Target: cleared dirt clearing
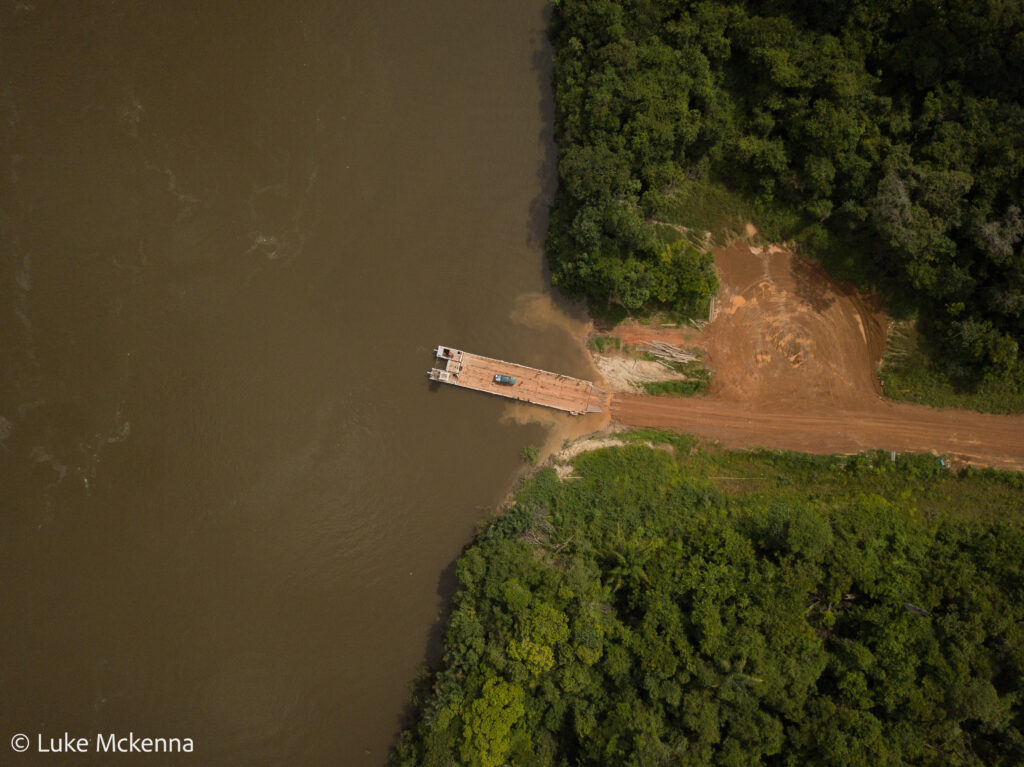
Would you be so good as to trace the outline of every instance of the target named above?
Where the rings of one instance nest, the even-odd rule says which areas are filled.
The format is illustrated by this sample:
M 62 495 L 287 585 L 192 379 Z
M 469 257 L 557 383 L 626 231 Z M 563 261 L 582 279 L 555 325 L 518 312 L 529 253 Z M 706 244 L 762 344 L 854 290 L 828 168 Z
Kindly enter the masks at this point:
M 886 320 L 873 297 L 861 295 L 851 286 L 834 281 L 817 266 L 776 245 L 756 249 L 741 241 L 714 252 L 722 287 L 714 319 L 701 334 L 634 324 L 612 332 L 630 343 L 651 340 L 682 341 L 704 348 L 714 376 L 706 397 L 683 398 L 617 394 L 612 399 L 612 418 L 626 425 L 667 428 L 711 438 L 733 448 L 760 446 L 817 453 L 854 452 L 870 449 L 946 453 L 973 464 L 1024 470 L 1024 416 L 997 416 L 956 409 L 937 409 L 885 400 L 875 372 L 885 347 Z

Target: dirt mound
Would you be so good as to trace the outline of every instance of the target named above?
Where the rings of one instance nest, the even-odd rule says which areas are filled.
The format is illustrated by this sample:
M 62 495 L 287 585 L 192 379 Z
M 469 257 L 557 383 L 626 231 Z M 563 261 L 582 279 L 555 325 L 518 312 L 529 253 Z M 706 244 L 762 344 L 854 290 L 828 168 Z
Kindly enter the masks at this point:
M 702 345 L 700 330 L 688 327 L 646 325 L 630 320 L 609 331 L 601 331 L 601 335 L 609 335 L 617 337 L 627 344 L 638 346 L 646 341 L 661 340 L 676 346 L 685 347 Z

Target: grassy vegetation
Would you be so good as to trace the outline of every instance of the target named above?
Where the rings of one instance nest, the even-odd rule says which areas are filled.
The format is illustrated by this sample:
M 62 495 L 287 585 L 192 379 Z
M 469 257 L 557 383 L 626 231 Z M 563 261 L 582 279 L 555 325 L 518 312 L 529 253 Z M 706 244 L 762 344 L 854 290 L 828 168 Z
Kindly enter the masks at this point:
M 623 345 L 620 338 L 613 336 L 596 335 L 591 337 L 589 341 L 589 345 L 590 349 L 599 353 L 603 354 L 610 350 L 619 351 Z
M 688 362 L 689 363 L 675 362 L 666 363 L 673 369 L 688 376 L 686 380 L 672 380 L 649 382 L 643 382 L 643 388 L 650 395 L 692 396 L 704 393 L 710 384 L 711 376 L 711 371 L 698 361 Z
M 534 465 L 537 463 L 539 456 L 539 449 L 533 445 L 527 445 L 522 450 L 520 456 L 522 461 L 527 464 Z
M 655 396 L 692 396 L 701 394 L 707 389 L 708 381 L 695 379 L 675 380 L 648 382 L 643 382 L 643 387 L 646 393 Z
M 706 322 L 710 312 L 712 296 L 692 302 L 687 309 L 667 309 L 651 310 L 644 308 L 632 312 L 628 316 L 645 325 L 656 325 L 676 327 L 694 326 L 695 322 Z M 623 320 L 627 317 L 623 316 Z
M 622 436 L 623 441 L 671 445 L 675 451 L 677 464 L 690 481 L 709 483 L 728 496 L 754 504 L 772 502 L 799 505 L 811 499 L 816 507 L 838 512 L 857 498 L 880 497 L 892 504 L 894 515 L 904 513 L 919 521 L 937 523 L 951 519 L 1024 524 L 1024 474 L 969 467 L 953 469 L 941 455 L 919 454 L 872 451 L 850 456 L 826 456 L 776 450 L 728 451 L 708 446 L 695 437 L 652 429 L 640 429 Z
M 630 316 L 630 312 L 620 303 L 606 300 L 588 299 L 587 304 L 588 312 L 596 321 L 609 328 L 619 324 L 626 320 Z
M 938 355 L 935 350 L 929 349 L 925 340 L 912 323 L 904 321 L 893 324 L 890 330 L 887 349 L 878 373 L 885 393 L 890 398 L 939 407 L 958 407 L 993 413 L 1024 413 L 1024 382 L 1019 376 L 991 374 L 986 376 L 975 372 L 974 378 L 954 380 L 945 369 L 939 368 L 934 361 Z
M 753 206 L 740 195 L 728 190 L 724 185 L 705 179 L 695 179 L 666 191 L 654 198 L 654 217 L 659 220 L 691 229 L 699 233 L 710 232 L 714 244 L 723 245 L 736 236 L 744 236 L 746 223 L 752 220 L 755 214 Z M 670 227 L 657 227 L 660 232 Z
M 394 765 L 693 765 L 1018 765 L 1024 762 L 1024 707 L 1019 695 L 1024 663 L 1024 475 L 991 471 L 951 471 L 932 455 L 811 456 L 781 452 L 725 452 L 702 447 L 691 437 L 646 430 L 624 435 L 623 440 L 668 444 L 670 452 L 637 445 L 595 451 L 575 458 L 575 481 L 562 483 L 550 468 L 524 483 L 511 509 L 486 527 L 457 563 L 459 588 L 447 629 L 442 668 L 421 678 L 415 689 L 420 717 L 401 737 Z

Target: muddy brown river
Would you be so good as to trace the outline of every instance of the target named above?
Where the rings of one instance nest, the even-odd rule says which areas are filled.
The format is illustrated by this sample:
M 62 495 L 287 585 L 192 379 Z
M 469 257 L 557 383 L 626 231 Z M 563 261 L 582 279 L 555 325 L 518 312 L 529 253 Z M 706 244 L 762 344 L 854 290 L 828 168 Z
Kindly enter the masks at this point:
M 425 375 L 438 342 L 586 377 L 589 363 L 549 298 L 541 244 L 555 174 L 545 2 L 359 0 L 285 3 L 89 2 L 62 4 L 11 0 L 0 11 L 0 590 L 0 764 L 383 765 L 397 731 L 415 670 L 437 652 L 437 617 L 453 587 L 453 560 L 513 481 L 521 450 L 570 418 L 554 415 L 529 424 L 532 412 L 477 393 L 429 386 Z M 37 754 L 36 738 L 130 734 L 193 739 L 191 755 Z M 18 732 L 33 739 L 30 752 L 15 756 L 7 743 Z

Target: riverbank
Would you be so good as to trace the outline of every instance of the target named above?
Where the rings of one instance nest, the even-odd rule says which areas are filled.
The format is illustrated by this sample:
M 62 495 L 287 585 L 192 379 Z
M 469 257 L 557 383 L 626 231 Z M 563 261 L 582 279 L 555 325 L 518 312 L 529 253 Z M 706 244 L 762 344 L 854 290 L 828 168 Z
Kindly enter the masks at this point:
M 938 742 L 996 765 L 1016 763 L 983 758 L 1012 751 L 1019 740 L 1013 679 L 1020 675 L 1017 660 L 998 648 L 1017 645 L 1022 500 L 1020 475 L 998 471 L 947 472 L 935 456 L 873 454 L 845 457 L 719 450 L 688 436 L 647 431 L 611 433 L 578 441 L 559 455 L 573 474 L 545 468 L 525 482 L 504 514 L 490 521 L 455 565 L 458 581 L 441 664 L 415 686 L 419 716 L 401 736 L 392 764 L 653 764 L 670 760 L 718 764 L 737 752 L 754 759 L 784 755 L 799 763 L 839 763 L 843 754 L 870 752 L 909 757 Z M 989 723 L 981 740 L 970 734 L 979 716 Z

